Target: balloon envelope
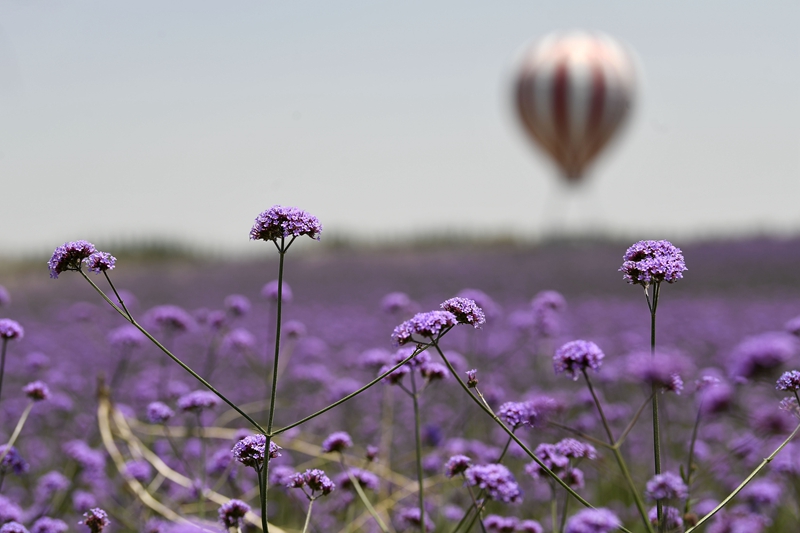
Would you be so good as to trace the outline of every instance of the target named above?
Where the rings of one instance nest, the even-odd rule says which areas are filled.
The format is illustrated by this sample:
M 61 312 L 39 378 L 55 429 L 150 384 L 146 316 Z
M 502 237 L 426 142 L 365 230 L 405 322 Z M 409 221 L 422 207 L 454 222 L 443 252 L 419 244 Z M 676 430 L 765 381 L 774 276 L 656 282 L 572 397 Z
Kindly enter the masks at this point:
M 582 178 L 588 165 L 606 145 L 625 118 L 631 105 L 635 83 L 635 70 L 630 56 L 623 45 L 603 33 L 575 31 L 550 34 L 524 52 L 515 86 L 518 111 L 527 132 L 558 164 L 567 180 L 577 182 Z

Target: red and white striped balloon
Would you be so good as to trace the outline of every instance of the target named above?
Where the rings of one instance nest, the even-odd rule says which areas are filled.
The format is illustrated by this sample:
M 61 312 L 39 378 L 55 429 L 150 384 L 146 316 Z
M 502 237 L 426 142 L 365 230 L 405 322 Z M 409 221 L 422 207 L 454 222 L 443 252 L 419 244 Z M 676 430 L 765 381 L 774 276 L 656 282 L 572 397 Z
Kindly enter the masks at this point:
M 574 31 L 550 34 L 526 51 L 522 59 L 516 86 L 518 111 L 527 132 L 560 166 L 567 181 L 576 182 L 582 178 L 587 166 L 609 141 L 624 119 L 631 105 L 635 83 L 635 71 L 631 57 L 622 44 L 602 33 Z

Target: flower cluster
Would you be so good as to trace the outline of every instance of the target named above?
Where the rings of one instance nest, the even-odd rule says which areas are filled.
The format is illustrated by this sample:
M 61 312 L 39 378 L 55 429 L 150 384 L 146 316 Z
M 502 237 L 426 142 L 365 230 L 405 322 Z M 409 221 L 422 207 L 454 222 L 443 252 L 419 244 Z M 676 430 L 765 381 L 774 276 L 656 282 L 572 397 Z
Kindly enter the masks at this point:
M 609 533 L 619 528 L 622 524 L 618 517 L 608 509 L 602 508 L 596 509 L 584 509 L 578 512 L 569 519 L 566 524 L 565 533 Z
M 24 328 L 16 321 L 9 319 L 0 319 L 0 338 L 4 340 L 21 339 L 24 337 Z
M 437 336 L 445 329 L 456 325 L 458 322 L 455 315 L 448 311 L 431 311 L 416 314 L 415 316 L 399 325 L 395 328 L 392 334 L 392 338 L 395 344 L 399 346 L 407 343 L 413 341 L 412 336 L 415 335 L 432 339 Z
M 321 469 L 311 469 L 304 472 L 294 474 L 286 484 L 288 488 L 299 488 L 308 487 L 311 493 L 308 498 L 315 499 L 317 496 L 330 494 L 337 487 Z
M 101 533 L 110 523 L 107 513 L 103 510 L 99 508 L 93 508 L 83 514 L 84 518 L 85 519 L 78 524 L 84 524 L 89 527 L 91 533 Z
M 237 499 L 231 499 L 220 507 L 218 514 L 219 519 L 225 528 L 241 528 L 244 523 L 244 517 L 251 509 L 249 505 L 242 501 Z
M 485 315 L 482 309 L 477 305 L 475 301 L 468 298 L 460 297 L 454 297 L 443 302 L 440 306 L 443 310 L 451 313 L 455 316 L 456 320 L 459 324 L 468 324 L 477 329 L 485 323 Z
M 265 459 L 266 441 L 266 437 L 260 433 L 255 435 L 247 436 L 236 442 L 231 451 L 235 459 L 244 465 L 260 469 Z M 279 450 L 282 449 L 270 440 L 268 458 L 271 459 L 281 456 Z
M 565 344 L 557 350 L 553 358 L 554 369 L 556 374 L 565 372 L 575 380 L 588 368 L 594 370 L 598 370 L 605 356 L 601 349 L 593 342 L 582 340 L 575 340 Z
M 500 464 L 472 465 L 464 472 L 467 483 L 472 486 L 476 486 L 485 491 L 486 495 L 491 499 L 508 503 L 516 503 L 522 500 L 522 493 L 512 473 L 504 466 Z
M 325 439 L 322 444 L 322 452 L 325 453 L 342 452 L 354 445 L 350 436 L 347 432 L 334 432 Z
M 274 241 L 289 237 L 296 237 L 306 235 L 318 241 L 322 230 L 322 225 L 316 217 L 303 210 L 293 207 L 284 207 L 276 205 L 258 215 L 250 232 L 250 240 Z
M 683 272 L 687 270 L 681 250 L 665 240 L 645 240 L 633 244 L 626 252 L 623 257 L 624 261 L 619 271 L 623 273 L 623 279 L 631 284 L 639 284 L 647 286 L 652 283 L 659 283 L 664 281 L 671 283 L 683 278 Z
M 445 464 L 444 468 L 446 477 L 450 478 L 463 473 L 471 466 L 471 459 L 465 455 L 457 454 L 458 455 L 451 456 Z
M 538 413 L 534 407 L 530 402 L 506 402 L 500 406 L 497 413 L 500 419 L 508 426 L 513 429 L 522 426 L 533 426 Z
M 652 500 L 675 499 L 685 499 L 688 495 L 688 488 L 680 476 L 671 472 L 665 472 L 655 476 L 646 483 L 646 496 Z
M 206 390 L 198 390 L 189 393 L 179 398 L 177 402 L 178 407 L 183 411 L 199 413 L 206 409 L 210 409 L 216 407 L 220 402 L 218 396 L 211 392 Z
M 784 373 L 777 381 L 776 390 L 796 392 L 800 390 L 800 371 L 792 370 Z

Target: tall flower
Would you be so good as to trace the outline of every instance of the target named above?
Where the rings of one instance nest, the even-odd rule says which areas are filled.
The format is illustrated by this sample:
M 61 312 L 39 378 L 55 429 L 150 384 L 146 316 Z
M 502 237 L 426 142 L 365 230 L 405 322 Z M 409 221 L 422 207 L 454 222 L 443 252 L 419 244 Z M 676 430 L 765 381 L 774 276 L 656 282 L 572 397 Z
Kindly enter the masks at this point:
M 71 270 L 74 271 L 80 271 L 83 260 L 87 258 L 97 251 L 94 245 L 84 240 L 77 240 L 79 241 L 67 242 L 56 248 L 48 263 L 51 278 L 56 279 L 60 273 Z
M 665 240 L 644 240 L 633 244 L 626 252 L 623 257 L 624 261 L 619 271 L 623 273 L 623 279 L 631 284 L 647 285 L 664 281 L 671 283 L 683 278 L 683 272 L 687 270 L 681 250 Z
M 576 340 L 567 343 L 557 350 L 553 358 L 555 374 L 565 372 L 573 378 L 573 380 L 577 380 L 581 373 L 588 368 L 595 370 L 599 369 L 601 363 L 605 356 L 601 349 L 593 342 L 582 340 Z
M 283 207 L 278 204 L 261 213 L 256 219 L 250 233 L 250 240 L 276 241 L 281 238 L 294 237 L 305 235 L 318 240 L 323 227 L 316 217 L 303 210 L 293 207 Z

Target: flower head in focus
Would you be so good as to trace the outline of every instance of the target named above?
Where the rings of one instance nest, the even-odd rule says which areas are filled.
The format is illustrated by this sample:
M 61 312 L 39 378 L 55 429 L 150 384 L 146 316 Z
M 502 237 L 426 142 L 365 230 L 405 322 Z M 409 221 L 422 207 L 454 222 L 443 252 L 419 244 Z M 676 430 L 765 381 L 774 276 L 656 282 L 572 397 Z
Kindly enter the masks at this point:
M 88 270 L 98 274 L 109 270 L 113 270 L 115 267 L 116 258 L 109 253 L 97 251 L 88 256 L 84 261 L 84 263 Z
M 250 232 L 250 240 L 276 241 L 283 238 L 306 235 L 314 239 L 318 240 L 323 227 L 316 217 L 303 210 L 293 207 L 284 207 L 276 205 L 258 215 Z
M 454 326 L 458 323 L 455 315 L 448 311 L 442 311 L 436 310 L 417 314 L 410 319 L 397 326 L 392 333 L 392 338 L 395 344 L 399 346 L 413 341 L 412 336 L 416 335 L 424 337 L 431 338 L 438 336 L 445 328 Z
M 77 240 L 79 241 L 67 242 L 56 248 L 48 263 L 51 278 L 56 279 L 58 275 L 66 271 L 80 271 L 83 260 L 98 251 L 94 245 L 84 240 Z
M 443 302 L 440 306 L 443 310 L 451 313 L 455 316 L 456 320 L 459 324 L 469 324 L 478 330 L 485 322 L 485 315 L 482 309 L 477 305 L 475 301 L 468 298 L 460 297 L 454 297 Z
M 106 512 L 99 508 L 93 508 L 83 514 L 84 520 L 78 523 L 80 524 L 84 524 L 90 528 L 91 533 L 99 533 L 103 531 L 103 529 L 109 525 L 109 520 Z
M 244 465 L 259 469 L 265 460 L 266 438 L 263 434 L 256 434 L 245 437 L 237 442 L 232 448 L 232 452 L 235 459 Z M 279 451 L 281 448 L 271 441 L 269 447 L 269 459 L 275 458 L 281 455 Z
M 601 363 L 605 356 L 601 349 L 593 342 L 582 340 L 575 340 L 565 344 L 557 350 L 553 358 L 554 369 L 556 374 L 565 372 L 575 380 L 588 368 L 595 370 L 599 369 Z
M 687 270 L 681 250 L 665 240 L 644 240 L 633 244 L 626 252 L 623 257 L 624 261 L 619 271 L 623 273 L 623 279 L 631 284 L 640 284 L 646 286 L 664 281 L 671 283 L 683 278 L 683 272 Z
M 522 493 L 512 473 L 504 465 L 496 464 L 478 465 L 470 466 L 464 473 L 467 483 L 472 486 L 476 486 L 485 491 L 486 496 L 494 500 L 509 503 L 516 503 L 521 501 Z

